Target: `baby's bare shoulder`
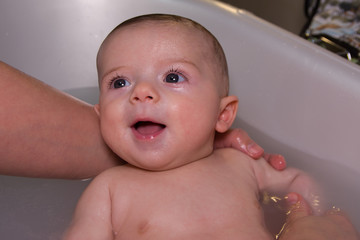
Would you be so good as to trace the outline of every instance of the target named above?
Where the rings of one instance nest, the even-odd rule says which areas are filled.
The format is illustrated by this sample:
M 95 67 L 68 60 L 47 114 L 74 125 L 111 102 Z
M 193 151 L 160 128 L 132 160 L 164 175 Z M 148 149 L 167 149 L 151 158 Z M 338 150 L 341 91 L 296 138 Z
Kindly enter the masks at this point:
M 249 163 L 253 160 L 245 154 L 238 150 L 231 148 L 221 148 L 223 149 L 218 149 L 214 151 L 213 157 L 218 160 L 226 161 L 230 163 L 230 164 Z
M 121 185 L 121 183 L 128 183 L 129 181 L 133 181 L 135 177 L 139 174 L 138 172 L 143 170 L 141 170 L 136 168 L 131 166 L 131 165 L 126 164 L 119 166 L 113 167 L 104 171 L 97 176 L 93 180 L 93 182 L 97 182 L 97 184 L 108 185 L 109 185 L 110 188 L 115 182 L 117 186 Z
M 237 150 L 230 148 L 219 149 L 214 151 L 214 152 L 210 158 L 212 158 L 210 168 L 216 168 L 217 172 L 223 171 L 227 174 L 233 173 L 235 178 L 239 177 L 243 178 L 247 176 L 252 176 L 254 173 L 253 169 L 254 167 L 253 165 L 256 161 L 252 159 L 243 153 Z

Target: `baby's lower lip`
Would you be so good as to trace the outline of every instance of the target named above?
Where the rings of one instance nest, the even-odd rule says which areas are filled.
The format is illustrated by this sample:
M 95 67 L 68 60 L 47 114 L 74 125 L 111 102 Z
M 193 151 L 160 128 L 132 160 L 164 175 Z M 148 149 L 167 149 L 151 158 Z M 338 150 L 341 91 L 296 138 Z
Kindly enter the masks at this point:
M 151 140 L 153 139 L 162 133 L 166 127 L 165 125 L 157 123 L 145 121 L 143 122 L 138 122 L 132 126 L 132 130 L 134 134 L 138 139 L 145 140 Z

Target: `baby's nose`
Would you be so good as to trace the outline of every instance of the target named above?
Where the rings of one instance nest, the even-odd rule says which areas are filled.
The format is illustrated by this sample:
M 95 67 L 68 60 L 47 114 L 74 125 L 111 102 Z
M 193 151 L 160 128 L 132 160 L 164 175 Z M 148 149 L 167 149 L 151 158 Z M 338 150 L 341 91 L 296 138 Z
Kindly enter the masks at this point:
M 151 83 L 147 82 L 140 82 L 139 84 L 138 82 L 134 88 L 134 89 L 130 98 L 131 103 L 146 102 L 151 102 L 156 103 L 159 99 L 159 95 L 157 91 Z

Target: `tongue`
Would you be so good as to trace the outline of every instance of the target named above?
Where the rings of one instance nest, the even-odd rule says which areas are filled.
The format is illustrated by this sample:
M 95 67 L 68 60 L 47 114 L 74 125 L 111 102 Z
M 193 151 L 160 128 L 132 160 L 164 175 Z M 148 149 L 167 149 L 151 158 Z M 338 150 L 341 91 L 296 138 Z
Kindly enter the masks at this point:
M 144 123 L 137 124 L 137 128 L 136 129 L 140 134 L 145 135 L 151 135 L 156 133 L 163 129 L 164 127 L 163 125 L 150 122 L 142 122 Z

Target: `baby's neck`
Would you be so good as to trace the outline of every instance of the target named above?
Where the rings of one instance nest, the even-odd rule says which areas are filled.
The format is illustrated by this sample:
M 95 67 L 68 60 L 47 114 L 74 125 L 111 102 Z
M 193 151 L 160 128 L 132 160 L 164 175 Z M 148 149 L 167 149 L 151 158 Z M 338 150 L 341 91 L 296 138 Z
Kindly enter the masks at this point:
M 149 164 L 150 161 L 148 161 L 146 166 L 136 165 L 138 164 L 131 164 L 133 163 L 144 162 L 144 160 L 138 159 L 134 159 L 130 161 L 124 160 L 128 164 L 140 169 L 148 171 L 155 171 L 153 172 L 165 171 L 180 168 L 198 161 L 207 159 L 208 158 L 212 156 L 214 151 L 214 150 L 213 146 L 209 147 L 207 151 L 198 152 L 194 153 L 190 156 L 186 154 L 183 156 L 176 157 L 176 164 L 172 164 L 172 162 L 168 162 L 170 163 L 161 167 L 160 167 L 155 164 L 153 165 Z M 166 159 L 157 159 L 158 162 L 165 162 L 168 160 Z

